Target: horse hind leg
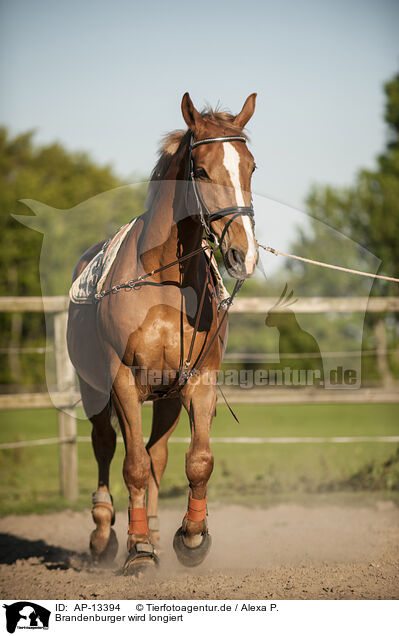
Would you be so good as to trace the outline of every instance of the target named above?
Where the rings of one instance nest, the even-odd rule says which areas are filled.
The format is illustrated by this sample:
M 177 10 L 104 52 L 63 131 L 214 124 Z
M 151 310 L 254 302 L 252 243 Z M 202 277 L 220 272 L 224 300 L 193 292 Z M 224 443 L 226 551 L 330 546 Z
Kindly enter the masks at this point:
M 160 483 L 167 463 L 168 455 L 168 448 L 167 446 L 169 438 L 176 427 L 180 416 L 182 405 L 179 398 L 159 400 L 154 402 L 153 411 L 153 417 L 151 435 L 146 447 L 151 463 L 151 469 L 148 486 L 147 503 L 147 516 L 151 542 L 157 550 L 159 548 L 160 540 L 160 536 L 158 514 L 158 500 Z
M 111 423 L 111 405 L 109 400 L 99 413 L 89 416 L 92 424 L 92 444 L 98 467 L 98 481 L 97 488 L 92 497 L 92 516 L 96 527 L 90 535 L 90 550 L 94 562 L 101 563 L 112 563 L 118 551 L 118 544 L 115 532 L 111 527 L 115 520 L 115 514 L 112 497 L 109 488 L 109 478 L 110 466 L 116 447 L 116 433 Z M 82 398 L 86 413 L 93 413 L 96 404 L 104 403 L 104 396 L 96 395 L 95 391 L 80 379 Z
M 115 515 L 112 498 L 109 493 L 99 488 L 93 495 L 92 502 L 92 517 L 97 527 L 92 532 L 90 538 L 90 550 L 92 558 L 95 563 L 107 564 L 111 564 L 114 560 L 118 551 L 118 542 L 115 532 L 111 526 L 115 523 Z

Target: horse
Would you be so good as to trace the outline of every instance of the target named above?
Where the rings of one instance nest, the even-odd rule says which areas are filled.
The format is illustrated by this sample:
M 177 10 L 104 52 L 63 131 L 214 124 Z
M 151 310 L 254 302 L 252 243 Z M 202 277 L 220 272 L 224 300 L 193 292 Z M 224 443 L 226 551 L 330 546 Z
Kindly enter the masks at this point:
M 251 190 L 251 176 L 256 166 L 243 129 L 255 111 L 256 92 L 250 95 L 237 115 L 210 109 L 199 112 L 186 92 L 180 105 L 187 130 L 176 131 L 166 136 L 149 183 L 146 208 L 126 235 L 107 277 L 104 291 L 89 306 L 70 303 L 67 334 L 69 356 L 77 372 L 84 409 L 92 424 L 92 443 L 98 466 L 98 484 L 92 498 L 92 516 L 96 527 L 90 535 L 91 556 L 95 562 L 112 562 L 119 548 L 114 529 L 115 511 L 109 485 L 109 472 L 116 445 L 116 434 L 111 417 L 116 413 L 125 448 L 123 475 L 129 496 L 127 554 L 123 572 L 132 576 L 159 563 L 158 491 L 168 458 L 167 443 L 178 422 L 182 407 L 188 412 L 191 434 L 185 468 L 188 484 L 188 504 L 183 520 L 174 537 L 173 546 L 179 561 L 188 567 L 200 564 L 209 552 L 211 541 L 207 519 L 207 485 L 213 469 L 214 459 L 210 446 L 210 430 L 216 404 L 216 387 L 209 374 L 219 371 L 227 339 L 227 314 L 230 301 L 223 308 L 217 299 L 215 278 L 210 265 L 209 250 L 220 249 L 227 272 L 236 280 L 236 292 L 245 279 L 254 274 L 258 258 Z M 141 408 L 145 400 L 153 400 L 152 430 L 148 443 L 144 444 L 141 420 Z M 75 266 L 73 281 L 105 244 L 100 242 L 87 250 Z M 208 240 L 204 249 L 204 233 Z

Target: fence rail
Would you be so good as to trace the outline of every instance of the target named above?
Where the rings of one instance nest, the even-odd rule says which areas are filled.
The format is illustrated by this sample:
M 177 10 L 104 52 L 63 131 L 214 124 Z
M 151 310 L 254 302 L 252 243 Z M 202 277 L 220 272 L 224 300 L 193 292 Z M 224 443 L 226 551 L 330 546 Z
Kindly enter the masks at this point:
M 1 444 L 0 449 L 49 444 L 59 444 L 61 495 L 70 500 L 76 500 L 78 496 L 78 480 L 77 443 L 91 439 L 78 437 L 76 423 L 76 406 L 80 399 L 80 394 L 75 390 L 74 371 L 68 357 L 66 343 L 66 332 L 69 298 L 64 296 L 52 297 L 0 297 L 0 312 L 45 312 L 53 315 L 54 325 L 54 350 L 56 365 L 57 391 L 50 395 L 42 393 L 0 394 L 0 409 L 58 408 L 58 437 Z M 399 393 L 386 385 L 383 389 L 331 390 L 288 389 L 260 391 L 255 390 L 225 391 L 230 402 L 281 404 L 285 403 L 388 402 L 399 402 Z M 369 312 L 377 313 L 392 312 L 399 312 L 399 298 L 389 297 L 369 297 L 341 298 L 311 297 L 299 298 L 295 305 L 295 314 L 323 313 L 328 312 L 336 313 Z M 242 297 L 236 299 L 230 310 L 231 313 L 247 313 L 266 314 L 277 302 L 279 298 L 248 298 Z M 290 443 L 323 441 L 336 443 L 343 442 L 344 438 L 244 438 L 230 438 L 223 443 Z M 388 377 L 387 351 L 384 321 L 378 320 L 376 326 L 377 349 L 371 353 L 376 354 L 379 370 Z M 377 441 L 392 442 L 394 438 L 379 438 L 353 438 L 354 441 Z M 279 313 L 291 311 L 286 307 L 279 307 Z M 176 438 L 175 441 L 187 441 L 186 438 Z M 222 438 L 214 438 L 214 442 L 222 442 Z M 352 438 L 345 438 L 348 443 Z M 361 352 L 352 352 L 356 355 Z
M 399 391 L 395 389 L 377 389 L 371 388 L 349 389 L 331 389 L 327 390 L 321 389 L 293 388 L 271 389 L 267 386 L 264 390 L 255 388 L 230 391 L 226 389 L 222 390 L 230 404 L 240 404 L 260 403 L 276 405 L 312 403 L 323 404 L 346 403 L 399 403 Z M 80 393 L 76 392 L 69 393 L 54 393 L 50 395 L 42 393 L 0 394 L 0 410 L 17 410 L 35 408 L 76 408 L 80 400 Z M 223 400 L 218 396 L 218 403 L 224 404 Z
M 399 312 L 399 297 L 300 297 L 295 304 L 295 313 L 314 313 L 335 312 L 339 313 L 362 312 Z M 55 313 L 67 311 L 69 304 L 69 296 L 39 296 L 37 297 L 0 297 L 0 312 L 40 312 Z M 279 297 L 237 297 L 230 309 L 230 313 L 267 313 L 278 301 Z M 290 309 L 284 306 L 278 309 L 279 313 L 288 313 Z
M 321 436 L 317 437 L 210 437 L 210 444 L 246 444 L 250 445 L 269 444 L 305 444 L 314 443 L 318 444 L 323 443 L 331 444 L 354 443 L 399 443 L 399 436 L 356 436 L 326 437 Z M 87 436 L 79 436 L 75 438 L 49 438 L 45 439 L 6 443 L 0 443 L 0 450 L 12 449 L 57 444 L 61 442 L 66 443 L 91 443 L 91 437 Z M 171 437 L 169 443 L 190 445 L 191 438 L 187 437 Z M 116 441 L 121 444 L 124 440 L 119 436 Z M 144 438 L 144 443 L 147 443 L 148 438 Z

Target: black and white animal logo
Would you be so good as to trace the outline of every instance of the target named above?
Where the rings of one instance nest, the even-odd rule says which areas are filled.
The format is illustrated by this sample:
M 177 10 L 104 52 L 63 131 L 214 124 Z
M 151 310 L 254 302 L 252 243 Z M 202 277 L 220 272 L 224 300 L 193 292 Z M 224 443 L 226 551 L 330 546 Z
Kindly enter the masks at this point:
M 13 634 L 17 628 L 20 629 L 48 629 L 49 619 L 51 612 L 47 609 L 37 604 L 30 601 L 19 601 L 12 604 L 4 604 L 3 606 L 6 611 L 6 626 L 9 633 Z

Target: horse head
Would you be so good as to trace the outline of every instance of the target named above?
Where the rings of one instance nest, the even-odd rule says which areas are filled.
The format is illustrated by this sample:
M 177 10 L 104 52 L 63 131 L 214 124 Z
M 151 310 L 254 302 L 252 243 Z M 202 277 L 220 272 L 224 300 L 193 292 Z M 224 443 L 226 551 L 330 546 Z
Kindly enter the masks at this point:
M 187 92 L 182 98 L 182 115 L 192 135 L 190 149 L 190 175 L 203 224 L 208 233 L 217 239 L 227 271 L 233 278 L 242 279 L 253 276 L 258 258 L 258 250 L 254 232 L 251 186 L 251 178 L 256 166 L 252 155 L 247 146 L 243 129 L 253 114 L 255 107 L 256 94 L 250 94 L 238 116 L 234 116 L 228 113 L 211 111 L 199 113 L 194 106 Z

